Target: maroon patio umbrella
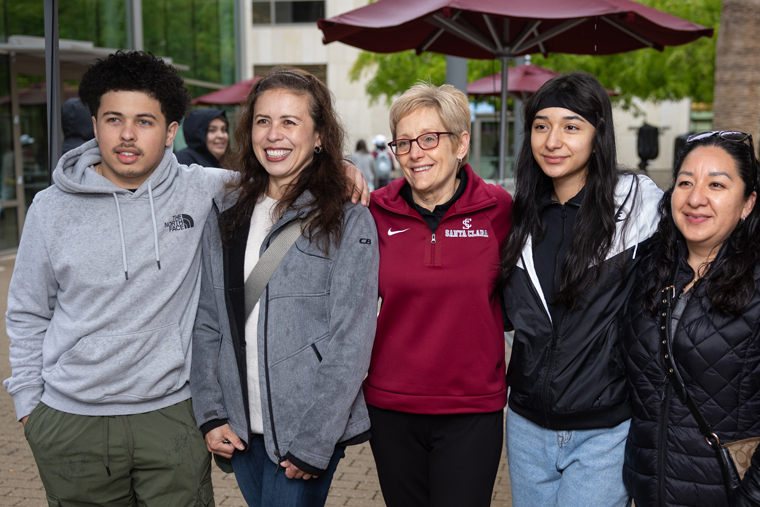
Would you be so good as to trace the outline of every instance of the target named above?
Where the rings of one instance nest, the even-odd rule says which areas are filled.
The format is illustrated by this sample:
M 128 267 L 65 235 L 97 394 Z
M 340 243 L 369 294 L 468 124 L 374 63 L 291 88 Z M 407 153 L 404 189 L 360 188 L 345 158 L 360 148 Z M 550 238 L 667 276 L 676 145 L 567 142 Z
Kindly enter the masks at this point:
M 252 88 L 262 77 L 255 77 L 252 79 L 242 81 L 216 91 L 203 95 L 192 100 L 192 104 L 213 105 L 237 105 L 244 101 L 250 92 Z
M 703 36 L 712 37 L 713 30 L 628 0 L 427 0 L 423 2 L 411 2 L 407 0 L 381 0 L 335 17 L 317 21 L 325 44 L 337 41 L 366 50 L 381 53 L 388 53 L 414 49 L 418 54 L 427 51 L 474 59 L 502 59 L 502 80 L 507 81 L 507 60 L 517 56 L 539 52 L 545 55 L 552 52 L 595 55 L 608 55 L 648 47 L 662 50 L 664 46 L 685 44 Z M 500 145 L 499 173 L 503 179 L 506 128 L 502 128 Z M 507 89 L 502 89 L 501 125 L 505 125 Z
M 525 100 L 529 96 L 534 93 L 546 82 L 552 78 L 561 75 L 557 72 L 537 65 L 522 65 L 515 67 L 510 67 L 508 70 L 507 90 L 509 94 L 518 99 Z M 501 73 L 484 77 L 468 84 L 466 90 L 468 95 L 473 96 L 501 96 Z M 607 89 L 608 95 L 618 95 L 617 92 Z

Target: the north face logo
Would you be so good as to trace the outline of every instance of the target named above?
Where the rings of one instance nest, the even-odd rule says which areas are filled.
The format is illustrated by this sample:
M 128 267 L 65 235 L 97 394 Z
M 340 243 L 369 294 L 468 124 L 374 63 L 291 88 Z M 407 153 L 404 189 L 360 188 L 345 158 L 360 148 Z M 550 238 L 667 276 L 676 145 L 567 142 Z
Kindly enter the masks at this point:
M 184 214 L 174 215 L 172 221 L 165 222 L 165 227 L 170 229 L 168 231 L 176 231 L 188 229 L 194 227 L 194 220 L 190 215 Z

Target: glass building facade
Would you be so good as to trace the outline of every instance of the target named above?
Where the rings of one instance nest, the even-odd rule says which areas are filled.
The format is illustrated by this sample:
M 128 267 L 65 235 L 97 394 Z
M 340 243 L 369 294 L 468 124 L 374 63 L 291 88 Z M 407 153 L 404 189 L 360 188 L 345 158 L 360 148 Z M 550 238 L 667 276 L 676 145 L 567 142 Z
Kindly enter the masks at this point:
M 188 67 L 179 73 L 193 83 L 187 85 L 194 97 L 214 90 L 202 84 L 231 85 L 236 79 L 235 0 L 58 0 L 59 38 L 92 42 L 97 48 L 132 49 L 140 47 L 159 56 L 171 58 L 173 62 Z M 48 186 L 49 175 L 44 64 L 36 68 L 14 65 L 15 60 L 13 52 L 0 55 L 0 252 L 13 250 L 17 247 L 26 211 L 36 193 Z M 12 36 L 29 36 L 44 37 L 44 0 L 0 0 L 0 42 L 7 43 Z M 62 102 L 76 93 L 77 79 L 66 79 L 63 84 Z M 141 30 L 135 30 L 132 19 L 135 12 L 141 12 Z M 17 106 L 11 99 L 13 89 L 17 90 Z M 134 40 L 142 33 L 141 40 Z

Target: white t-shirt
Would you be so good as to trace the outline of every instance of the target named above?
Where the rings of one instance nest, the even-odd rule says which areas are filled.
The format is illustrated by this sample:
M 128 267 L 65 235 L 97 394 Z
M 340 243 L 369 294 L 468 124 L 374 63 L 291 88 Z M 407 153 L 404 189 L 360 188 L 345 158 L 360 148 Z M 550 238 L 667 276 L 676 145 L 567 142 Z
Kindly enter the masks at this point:
M 258 301 L 246 322 L 245 327 L 247 374 L 248 398 L 250 417 L 250 429 L 253 434 L 264 434 L 263 427 L 261 398 L 259 378 L 257 335 L 259 307 Z M 259 259 L 259 253 L 263 242 L 275 221 L 272 216 L 272 210 L 278 201 L 263 194 L 254 208 L 246 247 L 244 265 L 244 280 L 248 277 Z

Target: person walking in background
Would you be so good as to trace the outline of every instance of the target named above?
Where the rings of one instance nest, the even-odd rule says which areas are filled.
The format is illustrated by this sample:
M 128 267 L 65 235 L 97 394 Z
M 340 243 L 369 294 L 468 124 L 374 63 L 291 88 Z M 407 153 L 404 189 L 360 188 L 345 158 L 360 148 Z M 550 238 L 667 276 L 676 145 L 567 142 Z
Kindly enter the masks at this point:
M 660 218 L 656 207 L 662 193 L 648 177 L 618 173 L 612 112 L 607 92 L 592 75 L 573 73 L 551 79 L 524 105 L 525 134 L 516 169 L 516 190 L 512 229 L 503 255 L 500 278 L 506 316 L 514 331 L 514 343 L 506 380 L 510 390 L 506 428 L 506 446 L 514 507 L 576 506 L 623 507 L 630 502 L 622 481 L 624 445 L 630 423 L 631 409 L 619 347 L 620 318 L 633 288 L 635 269 Z
M 373 141 L 375 147 L 372 152 L 372 156 L 374 160 L 374 171 L 377 184 L 376 188 L 381 188 L 385 186 L 390 182 L 394 168 L 393 160 L 387 149 L 386 140 L 385 136 L 381 135 L 377 135 Z
M 230 188 L 233 198 L 218 202 L 217 212 L 210 214 L 204 234 L 201 298 L 194 332 L 191 382 L 195 415 L 210 451 L 230 459 L 240 490 L 250 507 L 323 507 L 334 473 L 345 447 L 368 440 L 370 423 L 360 386 L 369 363 L 376 326 L 378 253 L 376 228 L 367 208 L 349 203 L 343 191 L 348 182 L 342 166 L 343 131 L 335 112 L 331 93 L 321 81 L 305 71 L 278 67 L 254 86 L 246 101 L 235 131 L 236 153 L 232 164 L 244 176 Z M 293 221 L 302 233 L 283 258 L 259 300 L 249 301 L 247 278 L 259 260 Z
M 367 151 L 366 143 L 362 140 L 358 140 L 356 147 L 356 151 L 351 155 L 351 159 L 354 164 L 362 173 L 372 192 L 375 188 L 374 158 L 372 154 Z
M 189 113 L 183 124 L 183 133 L 187 147 L 175 154 L 179 163 L 187 165 L 196 164 L 207 167 L 223 167 L 225 155 L 229 147 L 229 125 L 225 111 L 214 109 L 195 109 Z
M 382 300 L 372 358 L 364 389 L 372 424 L 370 442 L 384 499 L 389 507 L 433 506 L 440 507 L 489 507 L 503 444 L 503 410 L 508 396 L 505 380 L 505 343 L 499 297 L 493 293 L 500 253 L 510 228 L 512 197 L 500 186 L 486 184 L 467 164 L 470 139 L 470 115 L 467 97 L 450 85 L 417 84 L 399 97 L 391 107 L 390 126 L 394 141 L 389 143 L 405 175 L 373 193 L 370 209 L 378 226 L 380 255 L 379 293 Z
M 760 451 L 744 457 L 752 462 L 739 486 L 729 496 L 714 446 L 760 435 L 760 208 L 757 204 L 758 166 L 750 134 L 733 131 L 719 131 L 691 135 L 679 156 L 672 182 L 659 207 L 663 216 L 651 254 L 644 259 L 622 328 L 624 357 L 634 414 L 626 446 L 623 480 L 637 507 L 664 506 L 731 507 L 760 505 Z M 700 417 L 710 425 L 713 435 L 707 440 L 697 421 Z M 692 399 L 700 415 L 689 408 L 685 393 Z

